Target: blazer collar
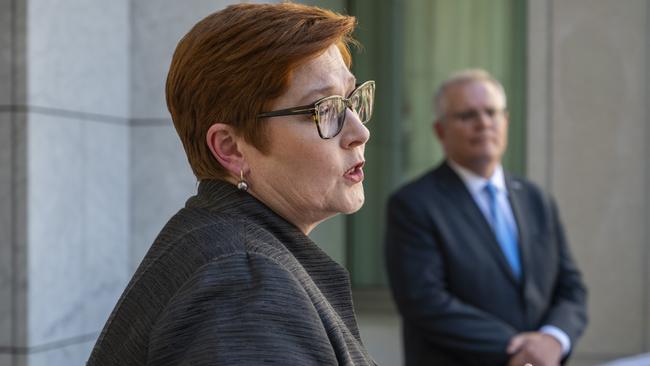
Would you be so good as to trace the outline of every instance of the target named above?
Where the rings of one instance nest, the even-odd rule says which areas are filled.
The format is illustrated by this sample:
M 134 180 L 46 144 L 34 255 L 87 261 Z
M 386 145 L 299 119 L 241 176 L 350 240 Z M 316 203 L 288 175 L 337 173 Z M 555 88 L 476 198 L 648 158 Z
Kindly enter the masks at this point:
M 451 160 L 447 161 L 449 167 L 459 176 L 471 194 L 475 196 L 482 193 L 487 183 L 489 182 L 500 192 L 507 192 L 505 178 L 503 168 L 500 164 L 496 167 L 491 177 L 487 178 L 480 176 L 468 169 L 458 164 Z
M 468 224 L 468 230 L 474 230 L 478 231 L 479 237 L 486 238 L 484 244 L 488 246 L 489 251 L 506 275 L 515 286 L 520 286 L 525 281 L 526 264 L 524 252 L 528 252 L 522 244 L 522 260 L 524 276 L 521 281 L 516 278 L 496 239 L 493 230 L 474 200 L 471 194 L 460 176 L 450 167 L 448 162 L 444 161 L 435 172 L 436 180 L 440 187 L 444 192 L 444 196 L 450 197 L 452 201 L 453 209 L 460 210 L 467 220 Z M 526 243 L 526 239 L 522 233 L 523 232 L 521 223 L 522 219 L 519 213 L 518 205 L 519 195 L 513 197 L 512 193 L 520 189 L 522 185 L 518 182 L 512 182 L 510 175 L 504 172 L 504 178 L 505 188 L 508 193 L 508 197 L 510 201 L 520 234 L 520 242 Z M 513 185 L 517 185 L 518 189 L 513 189 Z
M 219 214 L 241 219 L 246 222 L 262 228 L 270 233 L 279 240 L 294 254 L 305 251 L 320 251 L 317 245 L 297 227 L 277 214 L 262 202 L 247 192 L 242 191 L 232 184 L 223 180 L 213 179 L 206 179 L 199 182 L 198 193 L 187 201 L 186 207 L 204 209 Z
M 290 237 L 293 241 L 297 240 L 313 243 L 310 238 L 301 231 L 294 225 L 277 214 L 262 202 L 247 192 L 239 190 L 237 187 L 230 183 L 222 180 L 206 180 L 200 181 L 198 188 L 198 193 L 187 201 L 186 207 L 191 208 L 202 208 L 211 211 L 236 217 L 241 217 L 249 221 L 257 224 L 263 227 L 275 235 L 283 238 Z
M 349 276 L 347 270 L 335 261 L 305 234 L 294 225 L 277 214 L 262 202 L 250 194 L 240 190 L 231 183 L 221 180 L 202 180 L 199 184 L 198 193 L 187 201 L 186 208 L 200 208 L 231 217 L 239 217 L 251 224 L 251 228 L 257 226 L 272 234 L 276 238 L 300 261 L 313 278 L 319 278 L 323 276 L 339 276 L 342 284 L 349 283 Z M 314 273 L 308 263 L 327 263 L 333 267 L 332 271 L 324 274 Z
M 246 234 L 251 234 L 251 238 L 265 240 L 266 235 L 255 235 L 255 232 L 265 232 L 271 234 L 276 240 L 266 241 L 262 245 L 280 245 L 289 252 L 300 264 L 330 303 L 336 306 L 352 306 L 349 275 L 346 269 L 334 260 L 293 224 L 287 221 L 249 193 L 241 191 L 233 184 L 220 180 L 202 180 L 199 185 L 197 195 L 189 199 L 186 208 L 204 209 L 219 215 L 226 215 L 230 218 L 237 217 L 241 219 L 245 226 Z M 356 323 L 350 318 L 343 319 L 355 337 L 360 338 Z M 329 283 L 335 284 L 326 288 L 317 286 Z M 252 241 L 251 245 L 260 245 Z
M 526 282 L 531 278 L 528 275 L 528 269 L 532 268 L 531 263 L 531 230 L 529 229 L 526 212 L 532 208 L 526 206 L 528 201 L 526 192 L 521 182 L 510 175 L 506 173 L 506 188 L 508 192 L 508 197 L 518 229 L 518 241 L 520 252 L 520 257 L 522 265 L 522 283 Z

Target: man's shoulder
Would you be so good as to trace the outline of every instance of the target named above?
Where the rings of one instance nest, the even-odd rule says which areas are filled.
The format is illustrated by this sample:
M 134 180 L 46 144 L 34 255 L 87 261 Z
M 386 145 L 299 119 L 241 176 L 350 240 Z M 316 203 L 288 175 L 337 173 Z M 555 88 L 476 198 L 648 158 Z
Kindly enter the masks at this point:
M 454 183 L 454 180 L 449 178 L 448 174 L 454 174 L 444 163 L 429 170 L 412 180 L 405 183 L 396 189 L 389 197 L 387 204 L 387 209 L 391 212 L 410 212 L 415 215 L 429 215 L 431 210 L 435 210 L 440 207 L 440 203 L 446 200 L 445 196 L 449 190 L 442 188 L 446 185 Z
M 424 192 L 428 194 L 434 194 L 438 187 L 439 182 L 444 179 L 444 170 L 449 169 L 444 163 L 425 172 L 413 179 L 404 183 L 393 192 L 392 196 L 409 196 L 415 194 L 420 194 Z
M 505 172 L 506 180 L 506 184 L 508 185 L 509 189 L 516 192 L 519 191 L 537 198 L 546 200 L 550 197 L 547 192 L 536 183 L 532 181 L 527 178 L 520 176 L 514 173 Z

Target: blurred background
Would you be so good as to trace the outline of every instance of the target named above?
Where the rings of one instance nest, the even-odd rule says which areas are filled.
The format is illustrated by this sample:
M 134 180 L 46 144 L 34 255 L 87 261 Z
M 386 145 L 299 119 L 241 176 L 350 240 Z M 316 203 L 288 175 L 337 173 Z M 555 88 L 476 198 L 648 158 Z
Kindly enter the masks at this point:
M 650 0 L 313 0 L 305 2 L 359 17 L 356 35 L 364 47 L 354 52 L 354 71 L 359 80 L 377 80 L 376 107 L 366 154 L 366 206 L 354 216 L 338 216 L 320 225 L 311 236 L 350 272 L 361 333 L 372 356 L 382 365 L 401 365 L 400 322 L 387 288 L 382 253 L 386 197 L 396 186 L 423 173 L 441 159 L 441 151 L 431 131 L 433 91 L 439 82 L 453 70 L 469 67 L 486 68 L 504 83 L 508 95 L 511 123 L 506 168 L 531 179 L 556 196 L 576 259 L 590 291 L 588 331 L 576 347 L 571 365 L 593 365 L 624 356 L 650 352 L 650 171 Z M 83 365 L 102 327 L 138 263 L 167 219 L 195 192 L 196 184 L 164 103 L 164 80 L 175 45 L 197 20 L 236 1 L 195 0 L 0 0 L 0 365 L 35 366 Z

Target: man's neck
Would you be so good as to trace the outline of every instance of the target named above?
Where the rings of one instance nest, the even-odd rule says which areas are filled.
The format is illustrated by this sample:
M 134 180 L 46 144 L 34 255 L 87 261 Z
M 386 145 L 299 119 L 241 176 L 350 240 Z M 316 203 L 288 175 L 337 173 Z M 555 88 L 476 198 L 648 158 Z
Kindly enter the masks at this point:
M 499 164 L 499 162 L 487 162 L 482 161 L 476 162 L 466 162 L 462 163 L 451 159 L 451 158 L 447 157 L 447 159 L 455 164 L 464 168 L 483 178 L 488 179 L 494 174 L 496 168 Z

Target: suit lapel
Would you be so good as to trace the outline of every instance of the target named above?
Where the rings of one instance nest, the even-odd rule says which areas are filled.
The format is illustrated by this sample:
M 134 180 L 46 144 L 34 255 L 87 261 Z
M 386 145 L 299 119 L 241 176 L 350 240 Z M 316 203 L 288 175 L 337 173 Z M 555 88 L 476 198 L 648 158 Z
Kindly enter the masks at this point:
M 468 223 L 467 230 L 475 230 L 478 238 L 486 239 L 475 243 L 467 243 L 471 245 L 480 245 L 488 248 L 488 251 L 498 263 L 505 274 L 515 286 L 519 286 L 519 282 L 516 278 L 496 238 L 491 226 L 476 203 L 462 180 L 445 162 L 438 169 L 439 175 L 437 179 L 440 183 L 442 189 L 445 190 L 443 197 L 447 197 L 451 198 L 450 204 L 453 210 L 460 210 Z
M 523 214 L 527 208 L 525 207 L 526 201 L 525 192 L 521 183 L 506 174 L 505 178 L 509 201 L 511 206 L 517 227 L 518 233 L 518 242 L 522 267 L 522 282 L 527 281 L 530 277 L 528 271 L 531 268 L 530 263 L 531 258 L 530 237 L 530 231 L 527 226 L 527 223 Z

